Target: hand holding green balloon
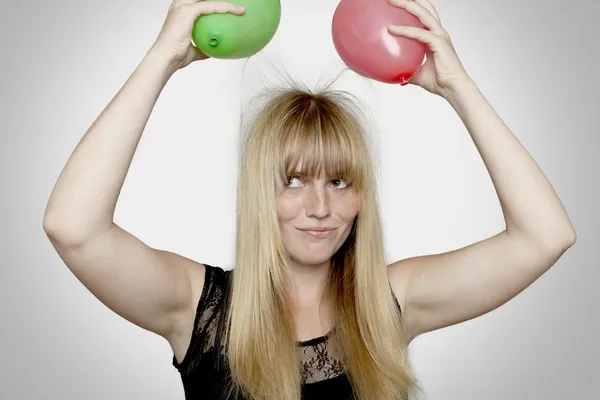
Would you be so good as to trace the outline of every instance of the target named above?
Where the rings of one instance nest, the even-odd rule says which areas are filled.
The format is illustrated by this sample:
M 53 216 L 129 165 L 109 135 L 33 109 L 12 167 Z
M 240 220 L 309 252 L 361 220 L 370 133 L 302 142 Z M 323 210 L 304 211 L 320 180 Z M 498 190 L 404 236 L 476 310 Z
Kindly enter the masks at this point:
M 246 58 L 262 50 L 273 38 L 279 26 L 281 15 L 280 0 L 237 0 L 235 3 L 245 8 L 243 15 L 223 14 L 201 15 L 195 22 L 192 33 L 193 42 L 201 52 L 213 58 L 228 59 Z
M 164 23 L 156 40 L 151 49 L 151 53 L 159 53 L 168 58 L 170 64 L 175 70 L 184 68 L 194 61 L 207 59 L 209 57 L 197 49 L 192 44 L 191 33 L 196 20 L 201 16 L 217 14 L 230 14 L 233 16 L 243 15 L 245 12 L 244 8 L 230 2 L 218 1 L 178 0 L 174 0 L 170 6 Z

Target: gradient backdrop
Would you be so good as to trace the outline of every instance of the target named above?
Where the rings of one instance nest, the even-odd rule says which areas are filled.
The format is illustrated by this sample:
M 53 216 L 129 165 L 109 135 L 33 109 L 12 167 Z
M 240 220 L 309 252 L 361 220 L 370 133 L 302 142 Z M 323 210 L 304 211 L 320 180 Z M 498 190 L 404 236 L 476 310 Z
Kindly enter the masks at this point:
M 162 26 L 170 1 L 116 0 L 3 1 L 0 7 L 0 40 L 2 50 L 0 106 L 2 179 L 0 297 L 0 399 L 16 399 L 183 399 L 183 390 L 166 341 L 129 323 L 107 309 L 78 282 L 58 257 L 42 230 L 43 210 L 56 179 L 78 141 L 142 59 Z M 600 350 L 598 271 L 598 153 L 599 77 L 597 17 L 600 7 L 594 0 L 552 1 L 524 1 L 436 0 L 436 6 L 470 75 L 547 174 L 568 210 L 578 232 L 578 242 L 547 274 L 508 304 L 484 317 L 422 336 L 411 345 L 411 356 L 428 400 L 597 399 Z M 210 61 L 196 64 L 176 74 L 166 87 L 149 122 L 119 200 L 115 221 L 151 246 L 175 251 L 196 260 L 230 268 L 233 258 L 237 134 L 241 105 L 266 82 L 277 82 L 276 71 L 284 68 L 293 76 L 311 86 L 344 70 L 331 42 L 330 25 L 337 0 L 284 0 L 281 28 L 264 52 L 248 61 Z M 418 88 L 372 83 L 346 72 L 336 86 L 356 93 L 372 110 L 375 143 L 381 164 L 381 203 L 389 262 L 415 255 L 451 250 L 488 237 L 504 229 L 496 194 L 475 147 L 453 110 L 442 100 Z

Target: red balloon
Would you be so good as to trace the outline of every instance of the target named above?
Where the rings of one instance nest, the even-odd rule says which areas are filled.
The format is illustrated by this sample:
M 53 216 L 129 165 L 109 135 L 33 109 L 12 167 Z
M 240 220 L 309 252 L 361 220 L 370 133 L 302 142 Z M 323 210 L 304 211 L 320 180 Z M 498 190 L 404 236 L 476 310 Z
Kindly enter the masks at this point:
M 399 83 L 404 84 L 410 79 L 423 63 L 427 46 L 415 39 L 393 35 L 388 32 L 388 25 L 403 25 L 424 28 L 419 19 L 405 10 L 389 4 L 387 0 L 341 0 L 333 16 L 332 27 L 333 42 L 336 50 L 343 61 L 350 69 L 363 76 L 385 83 Z

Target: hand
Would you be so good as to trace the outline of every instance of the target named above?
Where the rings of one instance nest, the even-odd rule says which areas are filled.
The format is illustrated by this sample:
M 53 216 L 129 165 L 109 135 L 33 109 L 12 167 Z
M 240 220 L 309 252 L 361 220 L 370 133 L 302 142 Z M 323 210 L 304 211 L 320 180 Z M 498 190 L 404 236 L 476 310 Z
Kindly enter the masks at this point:
M 180 69 L 185 67 L 194 61 L 207 59 L 208 57 L 192 45 L 191 35 L 195 21 L 202 15 L 207 15 L 217 13 L 229 13 L 237 15 L 241 15 L 245 12 L 244 8 L 238 5 L 222 1 L 174 0 L 169 8 L 166 20 L 152 48 L 159 49 L 168 53 L 172 60 L 176 69 Z
M 426 44 L 428 48 L 426 52 L 426 61 L 407 83 L 422 87 L 432 93 L 445 97 L 450 90 L 455 84 L 469 79 L 454 49 L 449 35 L 441 25 L 439 17 L 435 9 L 429 0 L 388 0 L 392 5 L 404 9 L 418 18 L 426 29 L 414 27 L 392 25 L 387 29 L 391 34 L 415 39 Z

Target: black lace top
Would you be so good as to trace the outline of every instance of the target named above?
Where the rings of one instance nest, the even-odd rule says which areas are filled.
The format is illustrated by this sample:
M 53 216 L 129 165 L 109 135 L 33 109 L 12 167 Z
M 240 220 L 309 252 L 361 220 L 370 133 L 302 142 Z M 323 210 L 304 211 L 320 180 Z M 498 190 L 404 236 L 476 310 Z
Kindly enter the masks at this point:
M 221 351 L 224 344 L 224 318 L 219 317 L 223 315 L 224 301 L 227 296 L 231 271 L 205 264 L 206 268 L 205 282 L 197 308 L 191 342 L 182 362 L 178 363 L 174 355 L 173 366 L 180 372 L 186 400 L 226 400 L 223 394 L 229 369 Z M 353 396 L 351 386 L 340 359 L 336 356 L 333 347 L 328 345 L 328 335 L 298 343 L 302 369 L 302 400 L 352 400 Z M 217 338 L 220 339 L 217 347 Z

